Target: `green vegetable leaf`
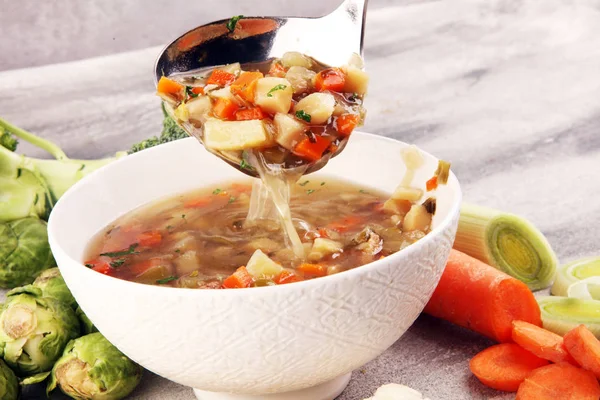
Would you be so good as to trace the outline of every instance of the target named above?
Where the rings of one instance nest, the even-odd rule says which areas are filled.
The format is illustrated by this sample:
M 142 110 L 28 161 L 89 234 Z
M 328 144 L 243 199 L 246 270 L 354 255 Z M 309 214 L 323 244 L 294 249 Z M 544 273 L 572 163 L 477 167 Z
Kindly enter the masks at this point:
M 365 194 L 369 194 L 369 192 L 363 189 L 360 189 L 359 192 Z
M 309 189 L 305 192 L 309 195 L 315 192 L 315 190 L 313 189 Z
M 195 98 L 199 96 L 199 94 L 193 92 L 193 88 L 190 86 L 186 86 L 185 89 L 185 93 L 188 97 L 189 98 Z
M 267 97 L 273 97 L 272 93 L 279 90 L 284 90 L 288 87 L 287 86 L 282 84 L 279 84 L 270 89 L 268 93 L 267 92 Z
M 319 185 L 323 186 L 327 183 L 325 182 L 321 182 L 321 184 Z
M 176 276 L 169 276 L 169 277 L 157 280 L 156 281 L 157 284 L 165 284 L 178 279 Z
M 222 190 L 218 188 L 216 189 L 211 193 L 214 195 L 216 195 L 222 192 Z
M 300 186 L 304 186 L 308 184 L 309 182 L 309 180 L 307 180 L 301 183 L 299 183 Z
M 125 263 L 125 260 L 123 259 L 118 259 L 120 260 L 115 260 L 110 262 L 109 265 L 113 268 L 117 268 L 121 266 Z
M 235 197 L 231 196 L 229 199 L 228 204 L 233 203 L 236 199 Z
M 253 170 L 255 169 L 245 160 L 243 158 L 240 163 L 240 168 L 244 169 Z
M 234 31 L 239 20 L 243 18 L 245 16 L 241 15 L 240 15 L 232 17 L 227 23 L 226 26 L 230 33 Z
M 140 245 L 137 243 L 133 243 L 135 244 L 130 245 L 128 249 L 114 252 L 111 252 L 101 253 L 100 256 L 115 257 L 120 257 L 132 254 L 137 254 L 139 253 L 134 250 Z
M 295 114 L 297 118 L 301 119 L 307 122 L 311 122 L 311 115 L 302 110 L 298 110 Z
M 4 147 L 9 150 L 13 152 L 16 150 L 18 144 L 18 140 L 9 132 L 2 127 L 0 127 L 0 146 Z

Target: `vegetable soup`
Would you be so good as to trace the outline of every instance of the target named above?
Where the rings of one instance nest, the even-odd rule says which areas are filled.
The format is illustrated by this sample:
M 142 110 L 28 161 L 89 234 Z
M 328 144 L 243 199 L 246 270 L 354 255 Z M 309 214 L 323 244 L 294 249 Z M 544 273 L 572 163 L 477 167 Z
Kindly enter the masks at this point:
M 345 182 L 312 176 L 300 180 L 291 187 L 290 206 L 293 224 L 302 242 L 306 256 L 298 258 L 290 247 L 280 221 L 277 217 L 262 219 L 248 219 L 252 181 L 227 183 L 160 200 L 132 211 L 113 222 L 93 239 L 86 251 L 86 266 L 98 272 L 122 279 L 147 284 L 189 288 L 240 288 L 283 284 L 321 277 L 352 269 L 389 255 L 417 241 L 429 232 L 436 200 L 417 201 L 424 193 L 417 189 L 396 191 L 391 198 L 382 193 Z

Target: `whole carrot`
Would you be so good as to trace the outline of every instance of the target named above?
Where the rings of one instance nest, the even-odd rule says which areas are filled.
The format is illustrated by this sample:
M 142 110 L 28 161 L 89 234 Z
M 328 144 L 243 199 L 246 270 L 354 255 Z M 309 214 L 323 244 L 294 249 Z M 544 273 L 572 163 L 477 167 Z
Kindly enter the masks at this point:
M 520 281 L 476 259 L 456 250 L 452 250 L 440 281 L 424 311 L 432 316 L 441 318 L 484 335 L 499 342 L 510 342 L 512 332 L 512 322 L 516 320 L 525 321 L 537 326 L 542 326 L 539 307 L 532 293 L 526 285 Z

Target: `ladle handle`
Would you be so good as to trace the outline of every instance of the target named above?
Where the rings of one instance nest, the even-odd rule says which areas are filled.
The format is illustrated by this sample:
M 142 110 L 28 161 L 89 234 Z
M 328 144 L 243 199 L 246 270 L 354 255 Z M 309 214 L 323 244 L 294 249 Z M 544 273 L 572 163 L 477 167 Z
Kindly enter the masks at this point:
M 325 19 L 330 18 L 333 20 L 342 21 L 350 21 L 352 25 L 347 25 L 346 32 L 343 32 L 344 36 L 344 40 L 358 45 L 358 48 L 354 51 L 362 56 L 363 45 L 364 41 L 364 35 L 366 20 L 368 0 L 344 0 L 336 10 L 323 18 Z

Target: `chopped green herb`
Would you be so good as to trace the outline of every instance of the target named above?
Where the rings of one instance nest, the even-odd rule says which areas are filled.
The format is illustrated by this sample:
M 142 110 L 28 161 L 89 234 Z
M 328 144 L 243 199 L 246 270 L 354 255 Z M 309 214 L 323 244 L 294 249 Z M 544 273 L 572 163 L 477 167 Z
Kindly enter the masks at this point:
M 165 228 L 168 230 L 169 230 L 173 229 L 173 226 L 171 225 L 169 225 Z
M 184 214 L 182 214 L 181 217 L 183 219 L 185 219 L 186 215 Z
M 125 263 L 125 260 L 123 259 L 118 259 L 120 260 L 115 260 L 109 263 L 112 268 L 117 268 L 121 266 Z
M 92 264 L 84 264 L 85 266 L 89 268 L 93 268 L 95 266 Z
M 315 190 L 313 189 L 309 189 L 305 191 L 307 192 L 306 193 L 309 195 L 315 192 Z
M 270 89 L 268 93 L 267 92 L 267 97 L 273 97 L 272 93 L 279 90 L 283 90 L 287 88 L 287 86 L 282 84 L 279 84 Z
M 244 17 L 243 15 L 239 15 L 233 17 L 228 21 L 226 26 L 229 31 L 232 32 L 234 31 L 238 21 Z
M 157 280 L 156 281 L 157 284 L 165 284 L 178 279 L 176 276 L 169 276 L 169 277 Z
M 86 166 L 85 164 L 82 164 L 78 170 L 78 171 L 82 171 Z
M 323 186 L 327 183 L 325 182 L 321 182 L 321 184 L 319 185 Z
M 198 97 L 199 94 L 193 92 L 193 88 L 190 86 L 186 86 L 185 88 L 185 92 L 188 97 L 190 98 L 194 98 Z
M 306 113 L 304 110 L 297 110 L 295 114 L 297 118 L 301 119 L 307 122 L 311 122 L 311 115 Z
M 236 199 L 235 197 L 231 196 L 229 199 L 228 204 L 233 203 Z
M 175 251 L 176 253 L 180 253 L 182 251 L 180 249 L 176 249 Z
M 301 183 L 299 183 L 300 186 L 304 186 L 308 184 L 309 182 L 309 180 L 307 180 Z
M 134 250 L 140 245 L 137 243 L 133 243 L 135 244 L 131 244 L 127 250 L 123 250 L 115 252 L 113 252 L 101 253 L 100 256 L 115 257 L 119 257 L 128 255 L 133 254 L 137 254 L 139 253 Z
M 242 159 L 240 163 L 240 168 L 245 169 L 252 170 L 254 169 L 246 160 Z
M 359 192 L 365 194 L 369 194 L 369 192 L 363 189 L 360 189 Z
M 218 188 L 216 189 L 211 193 L 214 195 L 216 195 L 222 192 L 222 190 Z

